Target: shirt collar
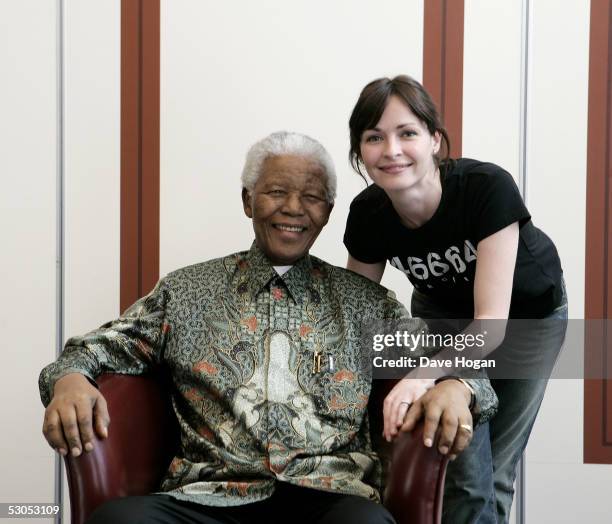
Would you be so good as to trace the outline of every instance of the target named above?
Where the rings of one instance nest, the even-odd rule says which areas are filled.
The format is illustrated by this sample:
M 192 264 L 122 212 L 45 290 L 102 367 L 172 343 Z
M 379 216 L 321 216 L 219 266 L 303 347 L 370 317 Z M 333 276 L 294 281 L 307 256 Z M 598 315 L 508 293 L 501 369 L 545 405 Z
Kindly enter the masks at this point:
M 238 266 L 239 270 L 244 271 L 244 279 L 239 279 L 247 284 L 249 290 L 254 298 L 274 279 L 284 283 L 287 289 L 294 300 L 299 303 L 311 284 L 313 272 L 313 264 L 310 256 L 307 254 L 303 257 L 294 263 L 290 270 L 285 273 L 282 277 L 277 274 L 268 258 L 265 255 L 257 246 L 254 242 L 244 258 L 238 260 Z

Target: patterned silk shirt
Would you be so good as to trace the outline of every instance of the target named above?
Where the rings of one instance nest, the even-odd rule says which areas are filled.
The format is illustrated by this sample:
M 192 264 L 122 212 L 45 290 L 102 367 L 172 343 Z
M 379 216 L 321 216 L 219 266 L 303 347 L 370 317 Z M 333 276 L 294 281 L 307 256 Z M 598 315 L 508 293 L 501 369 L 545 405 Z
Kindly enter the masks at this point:
M 422 330 L 423 324 L 418 319 L 408 320 L 406 311 L 387 289 L 347 270 L 335 267 L 307 254 L 281 277 L 255 244 L 250 250 L 181 269 L 162 279 L 151 293 L 130 307 L 122 317 L 82 337 L 70 338 L 59 360 L 43 369 L 39 380 L 43 404 L 48 405 L 55 381 L 69 372 L 79 372 L 92 379 L 102 373 L 145 374 L 157 365 L 168 368 L 174 385 L 173 406 L 181 428 L 181 454 L 173 459 L 160 489 L 178 499 L 214 506 L 241 505 L 270 497 L 278 481 L 378 500 L 381 481 L 381 464 L 372 447 L 366 410 L 371 386 L 370 350 L 361 347 L 360 334 L 362 320 L 406 318 L 409 329 Z M 496 400 L 488 381 L 472 381 L 483 421 L 493 413 Z

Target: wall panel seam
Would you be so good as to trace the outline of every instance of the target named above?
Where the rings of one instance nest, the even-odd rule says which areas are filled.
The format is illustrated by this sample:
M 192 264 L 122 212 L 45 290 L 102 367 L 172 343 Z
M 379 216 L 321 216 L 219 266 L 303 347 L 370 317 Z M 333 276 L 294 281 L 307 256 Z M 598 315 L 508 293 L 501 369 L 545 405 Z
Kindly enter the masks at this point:
M 64 83 L 65 73 L 64 0 L 57 0 L 56 7 L 57 11 L 56 30 L 56 87 L 57 91 L 56 106 L 56 219 L 56 359 L 62 351 L 64 340 L 65 306 L 64 284 L 65 280 L 65 230 L 64 213 L 65 165 L 65 121 L 64 117 L 65 101 L 65 87 Z M 60 510 L 56 519 L 60 524 L 63 520 L 63 465 L 61 456 L 57 453 L 54 458 L 54 503 L 59 505 Z

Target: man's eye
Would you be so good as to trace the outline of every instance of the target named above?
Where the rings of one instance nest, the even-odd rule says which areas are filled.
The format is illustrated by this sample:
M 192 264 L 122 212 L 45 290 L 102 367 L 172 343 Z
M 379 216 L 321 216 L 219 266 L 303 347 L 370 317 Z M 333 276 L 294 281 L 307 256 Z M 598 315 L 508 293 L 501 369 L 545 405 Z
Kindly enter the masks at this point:
M 279 189 L 275 189 L 270 191 L 267 193 L 274 196 L 281 196 L 285 194 L 285 191 Z
M 306 198 L 311 201 L 321 201 L 325 199 L 320 195 L 314 194 L 313 194 L 306 194 L 305 197 Z

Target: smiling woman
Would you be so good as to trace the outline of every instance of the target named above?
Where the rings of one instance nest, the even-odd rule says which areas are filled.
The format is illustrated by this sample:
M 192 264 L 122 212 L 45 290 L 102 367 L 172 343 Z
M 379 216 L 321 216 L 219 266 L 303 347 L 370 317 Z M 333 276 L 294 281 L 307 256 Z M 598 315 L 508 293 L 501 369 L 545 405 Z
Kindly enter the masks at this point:
M 439 130 L 431 134 L 424 123 L 416 117 L 405 103 L 398 96 L 393 95 L 389 99 L 377 125 L 373 128 L 365 130 L 361 139 L 361 154 L 363 163 L 367 171 L 375 177 L 374 181 L 379 184 L 384 183 L 383 174 L 399 174 L 410 168 L 414 172 L 424 176 L 435 167 L 434 155 L 439 152 L 441 137 Z M 396 177 L 406 182 L 410 177 Z
M 344 240 L 349 253 L 347 268 L 380 282 L 387 261 L 406 275 L 413 286 L 412 314 L 427 319 L 464 319 L 555 318 L 558 322 L 549 322 L 541 337 L 522 344 L 501 332 L 489 338 L 483 356 L 495 350 L 505 358 L 515 358 L 525 370 L 537 362 L 556 357 L 564 337 L 567 318 L 567 305 L 560 261 L 552 240 L 532 224 L 530 215 L 510 174 L 493 164 L 465 158 L 448 159 L 449 141 L 437 109 L 422 85 L 406 75 L 372 81 L 363 89 L 349 121 L 351 146 L 349 158 L 359 175 L 363 167 L 375 183 L 358 195 L 351 205 Z M 507 522 L 512 502 L 515 466 L 526 445 L 546 387 L 546 380 L 491 380 L 500 401 L 500 410 L 494 420 L 475 431 L 473 445 L 449 466 L 445 494 L 443 522 Z M 423 380 L 401 380 L 385 400 L 385 436 L 390 440 L 396 436 L 409 406 L 429 385 Z M 454 368 L 437 376 L 460 376 L 461 368 L 470 367 L 467 362 L 454 361 Z M 474 322 L 464 330 L 465 335 L 479 333 Z M 477 362 L 481 368 L 490 367 L 485 360 Z M 496 507 L 486 502 L 495 497 Z

